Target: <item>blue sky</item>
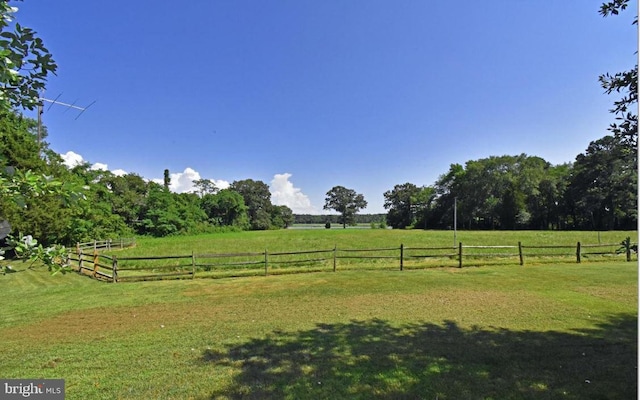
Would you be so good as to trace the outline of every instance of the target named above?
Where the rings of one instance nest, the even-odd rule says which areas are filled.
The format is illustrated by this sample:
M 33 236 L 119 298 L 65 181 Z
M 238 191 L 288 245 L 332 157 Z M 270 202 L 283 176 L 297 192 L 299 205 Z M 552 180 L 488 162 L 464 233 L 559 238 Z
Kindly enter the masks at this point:
M 397 184 L 431 185 L 455 163 L 497 155 L 529 154 L 542 157 L 553 164 L 570 162 L 594 140 L 605 135 L 613 117 L 608 111 L 616 97 L 604 95 L 597 79 L 601 73 L 622 71 L 635 66 L 638 35 L 631 21 L 638 8 L 606 19 L 597 14 L 601 1 L 585 0 L 540 1 L 536 0 L 439 1 L 321 0 L 195 0 L 187 2 L 140 1 L 118 2 L 75 0 L 45 1 L 28 0 L 12 4 L 19 7 L 17 21 L 36 30 L 59 64 L 58 74 L 50 80 L 44 97 L 82 106 L 96 101 L 78 120 L 76 111 L 59 106 L 46 107 L 42 118 L 49 131 L 48 141 L 54 151 L 117 171 L 135 172 L 148 179 L 161 179 L 165 168 L 171 170 L 175 191 L 188 190 L 192 178 L 212 179 L 220 184 L 249 178 L 270 184 L 273 203 L 289 205 L 297 213 L 321 213 L 326 192 L 338 184 L 355 190 L 368 200 L 367 213 L 385 212 L 383 193 Z

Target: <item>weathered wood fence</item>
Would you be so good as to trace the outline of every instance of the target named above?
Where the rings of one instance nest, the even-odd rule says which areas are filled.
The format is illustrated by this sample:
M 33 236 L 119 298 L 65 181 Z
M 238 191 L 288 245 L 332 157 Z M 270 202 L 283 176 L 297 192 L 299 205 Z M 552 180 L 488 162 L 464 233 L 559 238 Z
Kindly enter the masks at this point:
M 67 263 L 81 273 L 89 275 L 97 279 L 111 281 L 117 281 L 117 266 L 113 264 L 114 258 L 110 256 L 98 253 L 98 250 L 107 250 L 122 249 L 135 246 L 135 238 L 121 238 L 119 239 L 96 240 L 89 242 L 81 243 L 77 243 L 74 252 L 70 251 Z
M 579 242 L 575 245 L 526 246 L 520 243 L 510 246 L 481 246 L 460 244 L 456 247 L 407 247 L 402 244 L 398 247 L 363 249 L 332 249 L 286 252 L 270 252 L 266 249 L 261 252 L 197 254 L 135 257 L 131 256 L 102 255 L 95 246 L 92 253 L 86 255 L 78 245 L 78 253 L 70 258 L 77 263 L 72 266 L 82 273 L 101 280 L 116 282 L 147 280 L 172 279 L 212 278 L 322 271 L 336 271 L 339 263 L 341 269 L 392 268 L 401 270 L 434 267 L 456 267 L 490 265 L 525 265 L 525 260 L 533 263 L 558 262 L 582 262 L 586 259 L 593 260 L 632 260 L 630 245 L 621 253 L 621 244 L 584 245 Z
M 89 250 L 94 250 L 102 249 L 106 250 L 117 249 L 122 249 L 135 246 L 135 238 L 122 238 L 118 239 L 96 240 L 92 241 L 83 243 L 76 243 L 76 253 L 79 253 L 81 249 L 83 252 L 87 252 Z

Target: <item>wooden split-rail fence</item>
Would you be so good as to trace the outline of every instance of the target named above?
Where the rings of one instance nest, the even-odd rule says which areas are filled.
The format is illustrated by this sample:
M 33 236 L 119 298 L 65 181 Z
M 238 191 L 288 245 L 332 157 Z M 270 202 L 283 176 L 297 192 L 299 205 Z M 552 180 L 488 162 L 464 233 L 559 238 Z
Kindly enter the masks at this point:
M 581 262 L 585 259 L 594 260 L 632 260 L 631 245 L 621 249 L 621 244 L 567 245 L 524 246 L 521 242 L 511 246 L 488 246 L 466 245 L 460 243 L 457 247 L 407 247 L 402 244 L 398 247 L 363 249 L 332 249 L 286 252 L 270 252 L 266 250 L 259 252 L 196 254 L 152 256 L 122 256 L 101 254 L 97 249 L 112 249 L 129 247 L 136 244 L 134 240 L 127 239 L 123 241 L 93 242 L 78 244 L 76 253 L 69 258 L 70 264 L 75 270 L 97 279 L 112 282 L 169 279 L 213 278 L 321 271 L 336 271 L 340 263 L 340 269 L 388 268 L 394 266 L 400 270 L 434 267 L 457 267 L 504 264 L 525 266 L 525 259 L 534 263 L 557 262 Z

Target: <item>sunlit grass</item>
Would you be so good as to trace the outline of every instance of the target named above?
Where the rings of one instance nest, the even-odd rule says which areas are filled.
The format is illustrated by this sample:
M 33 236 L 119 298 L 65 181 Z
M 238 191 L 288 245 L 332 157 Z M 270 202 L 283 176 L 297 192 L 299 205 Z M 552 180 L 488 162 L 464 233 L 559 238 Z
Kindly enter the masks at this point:
M 389 270 L 400 269 L 400 246 L 404 248 L 402 268 L 417 269 L 436 267 L 455 267 L 459 266 L 458 245 L 454 245 L 453 231 L 394 230 L 372 229 L 305 229 L 258 232 L 238 232 L 163 238 L 138 238 L 136 248 L 106 252 L 121 259 L 118 265 L 122 272 L 118 275 L 124 279 L 144 275 L 196 271 L 196 277 L 238 277 L 271 274 L 283 274 L 357 269 L 361 270 L 382 269 Z M 625 260 L 625 254 L 594 255 L 589 252 L 614 252 L 620 248 L 620 242 L 628 236 L 637 242 L 637 232 L 537 231 L 457 231 L 455 239 L 465 245 L 463 266 L 506 265 L 518 265 L 520 261 L 518 245 L 522 244 L 523 261 L 527 265 L 576 262 L 576 246 L 579 241 L 582 245 L 582 263 Z M 146 257 L 151 256 L 183 256 L 187 258 L 164 260 L 126 260 L 126 257 Z M 290 255 L 277 253 L 305 252 L 306 251 L 322 251 L 318 253 Z M 534 247 L 551 245 L 566 247 L 557 249 L 539 249 Z M 586 245 L 609 244 L 606 248 L 590 249 Z M 243 253 L 239 256 L 218 258 L 214 255 Z M 498 249 L 477 248 L 477 246 L 504 246 Z M 132 268 L 144 268 L 145 271 L 125 271 Z M 386 249 L 374 251 L 361 250 Z

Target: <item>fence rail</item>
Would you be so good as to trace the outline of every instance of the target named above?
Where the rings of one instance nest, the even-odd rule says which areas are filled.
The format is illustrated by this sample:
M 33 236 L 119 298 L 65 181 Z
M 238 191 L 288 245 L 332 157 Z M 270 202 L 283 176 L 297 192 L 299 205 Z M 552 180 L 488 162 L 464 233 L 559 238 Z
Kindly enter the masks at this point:
M 83 251 L 103 249 L 109 250 L 116 249 L 122 249 L 130 247 L 134 247 L 136 243 L 134 238 L 119 238 L 121 239 L 116 239 L 96 240 L 88 242 L 76 244 L 76 252 Z
M 516 245 L 485 246 L 460 244 L 456 247 L 406 247 L 402 244 L 398 247 L 358 249 L 328 249 L 282 252 L 275 252 L 213 253 L 153 256 L 121 256 L 100 254 L 97 249 L 109 249 L 122 248 L 123 244 L 115 247 L 114 243 L 135 245 L 135 241 L 120 240 L 116 241 L 96 241 L 77 245 L 77 253 L 69 256 L 69 264 L 80 273 L 108 282 L 121 282 L 142 280 L 212 278 L 323 271 L 336 271 L 340 260 L 341 269 L 390 268 L 401 270 L 434 267 L 457 267 L 487 265 L 525 265 L 525 261 L 537 263 L 554 262 L 581 262 L 585 259 L 624 259 L 632 261 L 631 244 L 625 247 L 620 244 L 607 244 L 545 245 L 524 246 L 521 242 Z M 352 260 L 367 261 L 364 266 Z M 85 253 L 84 249 L 93 249 L 93 253 Z M 80 246 L 92 243 L 92 247 Z

